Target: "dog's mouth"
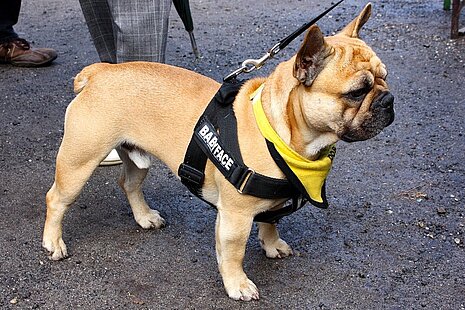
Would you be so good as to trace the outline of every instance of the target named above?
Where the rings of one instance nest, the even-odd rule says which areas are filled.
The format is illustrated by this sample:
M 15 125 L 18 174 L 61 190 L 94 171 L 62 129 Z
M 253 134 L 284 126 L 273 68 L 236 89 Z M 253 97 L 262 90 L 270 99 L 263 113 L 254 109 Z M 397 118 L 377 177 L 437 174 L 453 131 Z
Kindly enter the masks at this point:
M 339 138 L 343 141 L 351 143 L 353 142 L 362 141 L 372 138 L 379 134 L 382 130 L 392 124 L 395 118 L 394 105 L 394 97 L 388 92 L 384 92 L 374 101 L 371 107 L 371 116 L 364 120 L 360 126 L 347 128 L 339 134 Z
M 350 134 L 345 134 L 341 136 L 340 137 L 340 138 L 342 141 L 350 143 L 360 141 L 367 140 L 365 139 L 360 139 L 360 137 L 351 136 Z
M 360 128 L 350 129 L 338 136 L 343 141 L 350 143 L 354 142 L 367 140 L 372 138 L 379 134 L 381 131 L 392 123 L 394 119 L 394 113 L 390 113 L 390 114 L 382 118 L 382 120 L 375 121 L 372 119 L 364 123 Z
M 374 137 L 379 134 L 382 130 L 392 124 L 394 120 L 395 116 L 394 109 L 390 108 L 383 111 L 383 113 L 376 114 L 376 117 L 372 117 L 365 120 L 361 126 L 357 128 L 348 128 L 340 134 L 338 135 L 341 140 L 350 143 L 354 142 L 367 140 Z

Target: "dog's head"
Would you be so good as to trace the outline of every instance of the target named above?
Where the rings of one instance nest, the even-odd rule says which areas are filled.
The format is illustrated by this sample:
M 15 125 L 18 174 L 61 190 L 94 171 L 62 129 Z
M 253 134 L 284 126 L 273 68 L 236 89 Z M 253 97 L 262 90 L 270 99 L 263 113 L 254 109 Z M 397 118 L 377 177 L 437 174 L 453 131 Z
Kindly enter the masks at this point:
M 394 98 L 389 91 L 386 81 L 387 71 L 385 66 L 368 45 L 359 38 L 359 31 L 371 15 L 371 4 L 368 4 L 357 17 L 336 35 L 329 37 L 324 37 L 316 25 L 310 28 L 302 45 L 293 60 L 293 74 L 296 81 L 293 90 L 298 101 L 301 115 L 309 127 L 328 136 L 333 136 L 329 140 L 335 140 L 339 139 L 349 142 L 365 140 L 374 137 L 384 128 L 392 123 L 394 119 Z

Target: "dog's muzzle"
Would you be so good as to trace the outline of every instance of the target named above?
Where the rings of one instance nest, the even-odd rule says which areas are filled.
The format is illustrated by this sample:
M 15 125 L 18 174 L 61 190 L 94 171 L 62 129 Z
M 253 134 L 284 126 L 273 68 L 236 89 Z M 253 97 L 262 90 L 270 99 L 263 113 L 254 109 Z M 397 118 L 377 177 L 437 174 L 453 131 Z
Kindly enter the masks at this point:
M 390 125 L 394 120 L 394 114 L 395 116 L 394 107 L 394 96 L 388 91 L 386 91 L 381 93 L 378 97 L 373 103 L 371 107 L 371 109 L 375 114 L 382 113 L 380 114 L 387 118 L 386 124 L 385 122 L 384 126 L 386 127 Z
M 389 91 L 384 91 L 374 100 L 370 108 L 371 116 L 364 121 L 359 127 L 349 127 L 338 136 L 345 142 L 351 142 L 367 140 L 375 136 L 394 121 L 394 97 Z

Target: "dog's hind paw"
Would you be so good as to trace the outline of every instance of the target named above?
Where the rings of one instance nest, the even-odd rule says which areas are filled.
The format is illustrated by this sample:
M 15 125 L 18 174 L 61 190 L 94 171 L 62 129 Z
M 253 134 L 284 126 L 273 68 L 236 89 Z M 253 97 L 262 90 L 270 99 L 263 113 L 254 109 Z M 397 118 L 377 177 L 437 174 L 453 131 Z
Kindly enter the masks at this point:
M 259 240 L 262 248 L 265 252 L 267 257 L 270 258 L 283 258 L 294 254 L 291 248 L 285 241 L 281 239 L 278 239 L 273 242 L 267 242 L 263 240 Z
M 62 239 L 63 238 L 59 238 L 58 240 L 54 242 L 52 241 L 48 241 L 44 239 L 42 246 L 46 249 L 49 254 L 49 258 L 52 260 L 60 260 L 65 258 L 68 256 L 67 251 L 66 245 Z
M 151 209 L 148 212 L 136 217 L 135 219 L 138 224 L 143 228 L 146 229 L 151 229 L 153 228 L 158 229 L 165 226 L 165 221 L 160 215 L 158 211 Z
M 248 301 L 254 300 L 258 300 L 259 298 L 259 294 L 258 290 L 256 286 L 252 281 L 247 278 L 244 278 L 246 279 L 235 285 L 225 285 L 225 287 L 229 297 L 235 300 Z

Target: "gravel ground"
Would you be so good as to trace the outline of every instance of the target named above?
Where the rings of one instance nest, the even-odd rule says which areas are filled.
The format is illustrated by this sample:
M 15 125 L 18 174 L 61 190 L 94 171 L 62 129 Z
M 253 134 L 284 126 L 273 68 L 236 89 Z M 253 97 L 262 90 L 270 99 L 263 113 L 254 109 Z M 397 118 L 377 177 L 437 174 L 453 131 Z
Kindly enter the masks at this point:
M 156 162 L 145 184 L 145 192 L 150 205 L 161 211 L 169 225 L 160 231 L 142 231 L 134 222 L 128 205 L 116 182 L 119 167 L 98 168 L 66 218 L 64 234 L 71 257 L 61 262 L 50 262 L 41 248 L 41 235 L 45 214 L 44 195 L 53 182 L 54 160 L 60 142 L 65 108 L 72 98 L 72 79 L 84 66 L 98 61 L 77 1 L 38 0 L 24 2 L 17 31 L 35 45 L 55 48 L 60 55 L 52 67 L 31 69 L 0 65 L 1 154 L 0 235 L 0 308 L 5 309 L 311 309 L 465 309 L 465 175 L 464 171 L 465 153 L 464 122 L 465 108 L 465 39 L 449 40 L 450 12 L 442 11 L 442 1 L 401 0 L 397 1 L 375 0 L 373 17 L 364 28 L 363 36 L 388 66 L 390 86 L 396 97 L 397 114 L 395 123 L 373 140 L 351 144 L 340 143 L 327 190 L 331 206 L 327 211 L 308 207 L 280 222 L 282 237 L 295 249 L 295 256 L 282 260 L 266 259 L 258 244 L 255 227 L 247 248 L 245 270 L 260 288 L 261 301 L 242 303 L 228 300 L 217 270 L 214 247 L 214 211 L 192 196 L 162 164 Z M 251 1 L 191 0 L 198 42 L 203 58 L 194 63 L 188 38 L 173 8 L 170 24 L 167 62 L 194 70 L 219 80 L 247 58 L 261 56 L 268 48 L 329 5 L 329 1 Z M 326 34 L 337 31 L 358 13 L 366 1 L 348 0 L 318 24 Z M 264 76 L 280 61 L 290 57 L 301 42 L 295 42 L 257 73 Z

